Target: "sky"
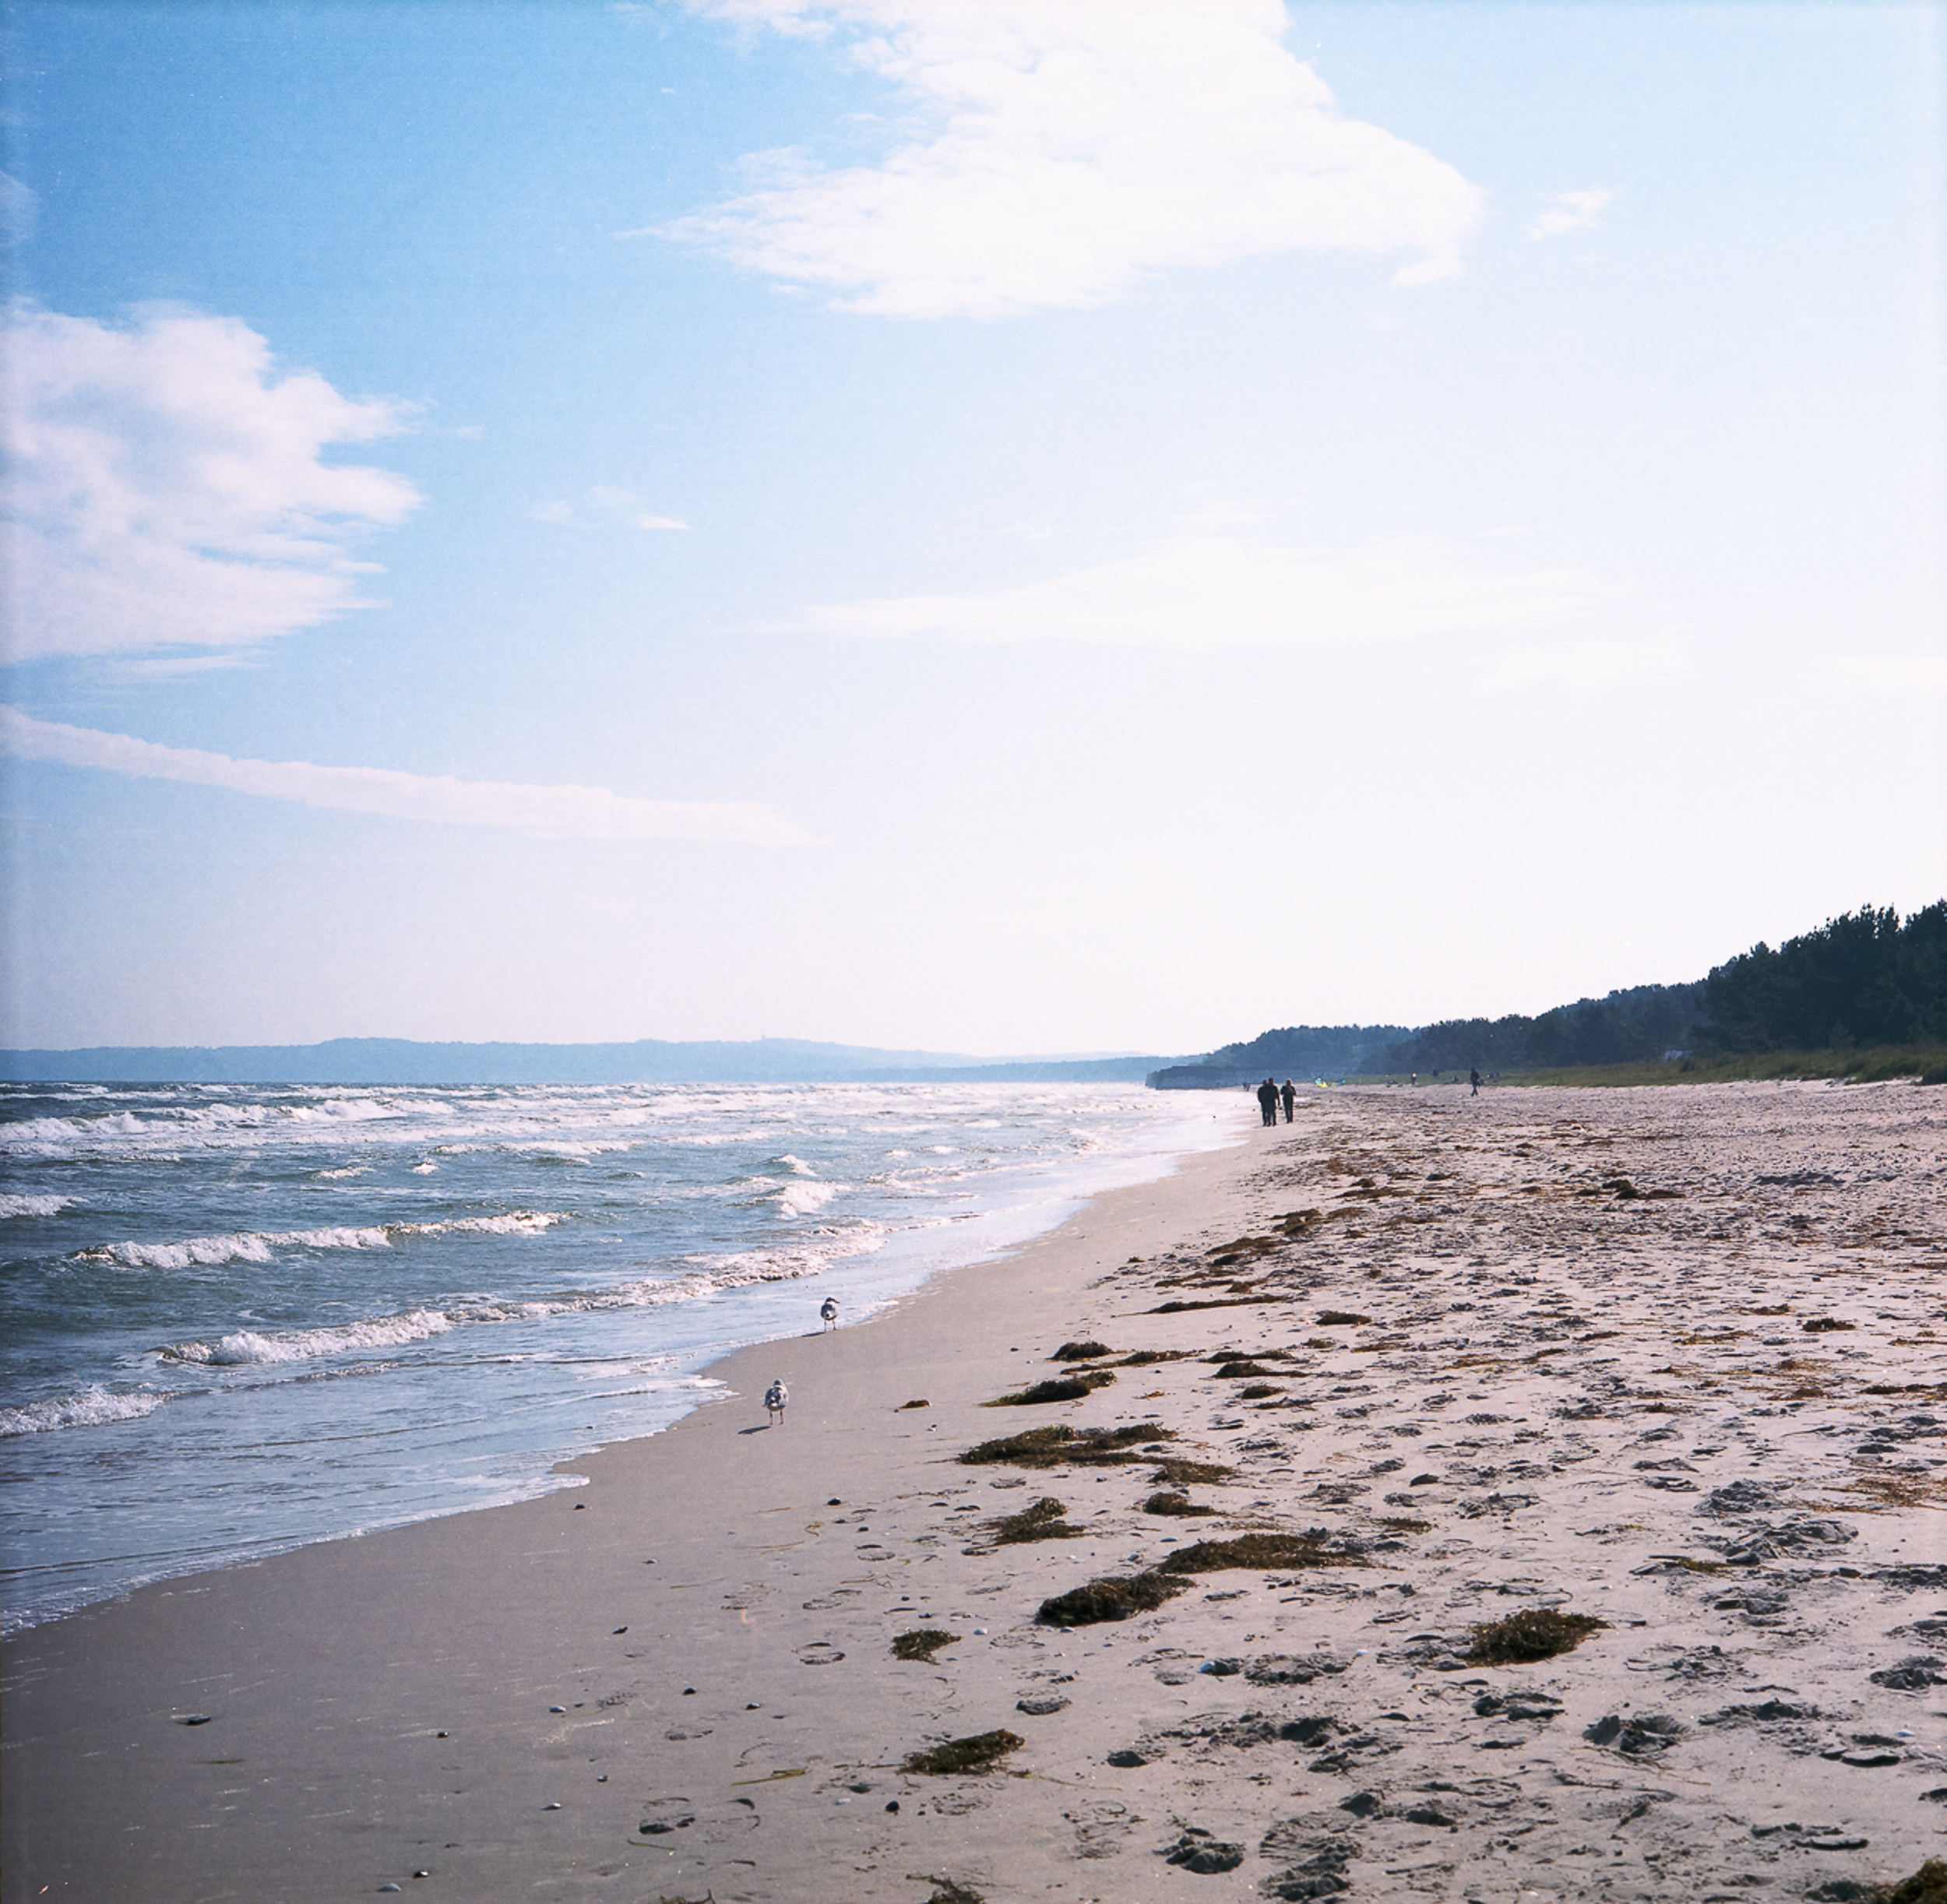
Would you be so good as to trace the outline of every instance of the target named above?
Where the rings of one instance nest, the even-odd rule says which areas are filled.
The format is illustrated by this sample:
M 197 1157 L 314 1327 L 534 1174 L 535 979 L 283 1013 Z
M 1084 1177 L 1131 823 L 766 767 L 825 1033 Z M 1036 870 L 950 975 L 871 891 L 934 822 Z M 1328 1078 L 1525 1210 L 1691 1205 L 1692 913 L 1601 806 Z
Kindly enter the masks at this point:
M 1196 1052 L 1273 1027 L 1526 1012 L 1632 984 L 1678 981 L 1867 903 L 1912 910 L 1947 894 L 1947 506 L 1942 9 L 1930 5 L 1308 4 L 1308 0 L 445 0 L 65 5 L 2 7 L 7 292 L 0 1045 L 291 1044 L 343 1036 L 535 1041 L 792 1036 L 974 1053 Z

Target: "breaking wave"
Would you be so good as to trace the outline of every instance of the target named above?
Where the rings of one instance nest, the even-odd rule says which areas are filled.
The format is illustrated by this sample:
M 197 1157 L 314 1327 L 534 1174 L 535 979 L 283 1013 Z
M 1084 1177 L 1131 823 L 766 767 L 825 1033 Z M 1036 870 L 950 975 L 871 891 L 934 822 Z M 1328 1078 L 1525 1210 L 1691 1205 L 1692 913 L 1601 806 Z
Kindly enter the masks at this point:
M 111 1262 L 125 1268 L 174 1270 L 237 1262 L 269 1262 L 277 1248 L 368 1249 L 389 1248 L 399 1238 L 459 1234 L 536 1234 L 566 1219 L 566 1212 L 519 1210 L 500 1216 L 271 1233 L 235 1232 L 157 1244 L 130 1241 L 92 1247 L 72 1253 L 73 1262 Z
M 0 1219 L 48 1216 L 79 1203 L 81 1199 L 56 1194 L 0 1193 Z
M 167 1398 L 155 1393 L 115 1392 L 95 1384 L 76 1394 L 18 1406 L 0 1407 L 0 1438 L 141 1418 L 156 1410 Z

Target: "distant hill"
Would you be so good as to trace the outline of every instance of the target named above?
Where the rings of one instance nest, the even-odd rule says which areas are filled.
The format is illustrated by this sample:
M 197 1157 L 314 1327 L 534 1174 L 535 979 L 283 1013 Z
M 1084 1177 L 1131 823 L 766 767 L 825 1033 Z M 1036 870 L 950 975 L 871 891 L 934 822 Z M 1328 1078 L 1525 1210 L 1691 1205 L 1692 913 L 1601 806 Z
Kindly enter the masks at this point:
M 76 1051 L 0 1051 L 0 1081 L 118 1083 L 215 1082 L 290 1084 L 755 1083 L 914 1082 L 1139 1082 L 1164 1060 L 1155 1054 L 1083 1059 L 1027 1058 L 990 1061 L 966 1055 L 863 1047 L 797 1040 L 562 1044 L 437 1042 L 388 1039 L 338 1039 L 312 1045 L 203 1047 L 99 1047 Z
M 1225 1088 L 1265 1076 L 1530 1071 L 1640 1062 L 1684 1051 L 1745 1054 L 1947 1042 L 1947 899 L 1901 918 L 1895 910 L 1865 907 L 1773 948 L 1762 942 L 1692 983 L 1629 987 L 1553 1008 L 1538 1015 L 1448 1020 L 1410 1031 L 1392 1026 L 1287 1027 L 1150 1075 L 1156 1088 Z

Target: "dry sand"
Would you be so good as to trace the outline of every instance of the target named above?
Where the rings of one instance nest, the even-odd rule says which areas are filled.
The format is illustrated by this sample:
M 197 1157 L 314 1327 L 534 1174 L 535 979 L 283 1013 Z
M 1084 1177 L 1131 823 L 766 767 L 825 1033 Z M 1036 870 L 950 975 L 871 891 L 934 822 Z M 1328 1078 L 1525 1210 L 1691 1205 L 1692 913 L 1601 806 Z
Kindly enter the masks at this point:
M 720 1367 L 734 1394 L 665 1433 L 572 1465 L 586 1487 L 163 1585 L 26 1635 L 6 1659 L 4 1897 L 151 1903 L 353 1899 L 389 1888 L 450 1899 L 864 1901 L 1306 1898 L 1844 1899 L 1947 1852 L 1947 1169 L 1939 1090 L 1773 1086 L 1607 1092 L 1336 1091 L 1157 1184 L 1114 1193 L 1015 1257 L 945 1276 L 875 1323 L 745 1352 Z M 1195 1542 L 1315 1529 L 1317 1561 L 1200 1572 L 1159 1610 L 1069 1630 L 1036 1622 L 1043 1599 L 1100 1575 L 1133 1576 Z M 1111 1429 L 1153 1420 L 1121 1462 L 1030 1469 L 959 1462 L 976 1442 L 1050 1424 Z M 1522 1666 L 1469 1664 L 1473 1628 L 1534 1608 L 1603 1621 L 1572 1652 Z M 1056 1348 L 1094 1337 L 1116 1379 L 1078 1402 L 983 1409 L 995 1395 L 1062 1373 Z M 1022 1740 L 992 1771 L 937 1776 L 900 1769 L 916 1750 L 1002 1728 Z M 1220 1464 L 1233 1478 L 1187 1488 L 1202 1517 L 1145 1512 L 1160 1456 Z M 1073 1536 L 997 1545 L 988 1522 L 1051 1497 Z M 892 1657 L 894 1636 L 917 1628 L 956 1636 L 930 1663 Z M 794 1398 L 784 1427 L 766 1428 L 762 1390 L 781 1374 Z M 1224 1351 L 1272 1372 L 1223 1376 Z

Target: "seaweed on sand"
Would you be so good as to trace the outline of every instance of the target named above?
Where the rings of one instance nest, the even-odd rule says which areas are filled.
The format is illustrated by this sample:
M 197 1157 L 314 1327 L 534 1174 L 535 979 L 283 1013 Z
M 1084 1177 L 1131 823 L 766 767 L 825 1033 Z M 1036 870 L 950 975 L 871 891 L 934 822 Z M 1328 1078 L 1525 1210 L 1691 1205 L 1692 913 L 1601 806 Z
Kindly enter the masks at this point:
M 1022 1389 L 996 1397 L 981 1405 L 988 1407 L 1040 1405 L 1083 1399 L 1096 1388 L 1113 1383 L 1116 1378 L 1111 1371 L 1091 1369 L 1069 1376 L 1042 1381 Z
M 1593 1633 L 1606 1628 L 1609 1623 L 1591 1615 L 1563 1614 L 1552 1609 L 1529 1609 L 1473 1629 L 1471 1645 L 1466 1656 L 1469 1664 L 1523 1663 L 1551 1657 L 1571 1651 Z
M 1272 1569 L 1329 1566 L 1360 1566 L 1369 1564 L 1362 1554 L 1348 1549 L 1329 1546 L 1323 1533 L 1313 1531 L 1301 1534 L 1254 1533 L 1226 1540 L 1200 1541 L 1169 1555 L 1156 1570 L 1168 1575 L 1194 1574 L 1234 1568 Z
M 913 1629 L 896 1635 L 892 1644 L 892 1652 L 897 1659 L 931 1663 L 935 1652 L 943 1648 L 957 1643 L 958 1635 L 940 1629 Z
M 1008 1465 L 1045 1468 L 1063 1464 L 1101 1465 L 1135 1461 L 1134 1445 L 1171 1439 L 1176 1431 L 1151 1420 L 1118 1427 L 1076 1430 L 1065 1424 L 1051 1424 L 978 1444 L 961 1452 L 957 1459 L 964 1465 Z
M 1332 1309 L 1328 1309 L 1320 1312 L 1317 1320 L 1321 1326 L 1344 1326 L 1366 1325 L 1371 1323 L 1371 1318 L 1361 1313 Z
M 1019 1512 L 989 1521 L 985 1525 L 998 1544 L 1026 1543 L 1044 1540 L 1081 1536 L 1086 1531 L 1065 1521 L 1065 1507 L 1058 1498 L 1044 1496 Z
M 983 1895 L 951 1879 L 940 1878 L 929 1874 L 921 1881 L 934 1882 L 937 1887 L 927 1901 L 927 1904 L 986 1904 Z
M 1220 1464 L 1171 1456 L 1160 1460 L 1151 1477 L 1155 1483 L 1180 1486 L 1221 1483 L 1231 1480 L 1234 1470 Z
M 948 1741 L 938 1746 L 912 1753 L 903 1763 L 900 1769 L 907 1773 L 937 1776 L 983 1772 L 1025 1742 L 1019 1736 L 1004 1729 Z
M 1878 1888 L 1868 1894 L 1873 1904 L 1947 1904 L 1947 1861 L 1928 1858 L 1913 1875 L 1898 1883 Z
M 1188 1582 L 1169 1578 L 1153 1569 L 1133 1576 L 1103 1576 L 1042 1602 L 1035 1618 L 1040 1624 L 1070 1627 L 1124 1620 L 1137 1613 L 1154 1610 L 1178 1593 L 1188 1590 Z
M 1159 1491 L 1151 1494 L 1142 1503 L 1142 1512 L 1153 1515 L 1184 1517 L 1210 1515 L 1218 1512 L 1215 1508 L 1192 1502 L 1187 1495 L 1174 1492 Z
M 1107 1346 L 1091 1339 L 1085 1340 L 1072 1340 L 1063 1343 L 1048 1359 L 1059 1363 L 1093 1360 L 1113 1353 Z

